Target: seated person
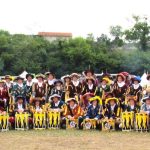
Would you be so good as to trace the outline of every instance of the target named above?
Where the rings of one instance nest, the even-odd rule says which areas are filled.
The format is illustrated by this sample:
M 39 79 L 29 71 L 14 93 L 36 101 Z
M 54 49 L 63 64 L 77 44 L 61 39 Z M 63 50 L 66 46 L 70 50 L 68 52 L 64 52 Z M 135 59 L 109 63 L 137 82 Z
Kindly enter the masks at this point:
M 51 109 L 57 111 L 58 112 L 62 112 L 63 110 L 64 102 L 60 100 L 60 98 L 61 96 L 57 94 L 53 94 L 50 98 L 51 99 L 50 106 L 50 111 Z
M 140 111 L 140 107 L 136 104 L 136 97 L 134 96 L 128 96 L 127 100 L 127 104 L 125 106 L 123 111 L 131 112 L 138 113 Z
M 145 103 L 141 106 L 141 111 L 139 112 L 144 112 L 150 115 L 150 96 L 145 96 L 142 101 Z
M 103 117 L 102 113 L 102 109 L 103 105 L 102 107 L 102 101 L 99 96 L 94 96 L 96 97 L 90 98 L 90 102 L 91 104 L 88 108 L 87 113 L 85 117 L 85 121 L 87 121 L 91 119 L 94 119 L 96 122 L 96 128 L 99 129 L 100 129 L 100 124 L 96 121 L 102 118 Z
M 118 103 L 119 100 L 117 98 L 114 97 L 106 99 L 106 103 L 104 116 L 107 123 L 107 120 L 114 120 L 115 122 L 115 129 L 119 129 L 120 117 L 120 107 Z M 112 126 L 109 127 L 112 128 Z
M 66 124 L 66 119 L 70 120 L 68 121 L 80 120 L 84 120 L 82 119 L 83 113 L 83 112 L 81 108 L 78 104 L 76 99 L 74 98 L 71 98 L 67 99 L 66 103 L 67 103 L 64 107 L 64 111 L 63 115 L 64 119 L 63 117 L 63 124 L 62 122 L 63 128 L 64 128 Z M 81 122 L 79 121 L 80 122 L 78 126 L 80 126 L 82 121 Z

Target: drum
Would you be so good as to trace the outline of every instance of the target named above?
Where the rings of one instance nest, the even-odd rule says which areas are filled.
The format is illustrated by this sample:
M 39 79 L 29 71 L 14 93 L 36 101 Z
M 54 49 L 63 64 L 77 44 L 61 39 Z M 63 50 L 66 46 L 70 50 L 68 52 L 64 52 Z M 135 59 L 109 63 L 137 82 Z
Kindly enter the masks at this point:
M 146 113 L 137 113 L 136 116 L 136 130 L 138 131 L 142 131 L 140 132 L 144 131 L 148 131 L 149 129 L 149 115 Z
M 86 120 L 86 118 L 83 123 L 83 128 L 87 130 L 92 129 L 96 129 L 96 124 L 99 123 L 101 123 L 94 119 L 90 119 Z
M 74 129 L 78 128 L 78 119 L 76 119 L 72 120 L 66 119 L 66 129 Z
M 15 129 L 18 130 L 28 130 L 29 128 L 29 114 L 25 112 L 26 113 L 16 113 L 15 116 Z
M 102 122 L 102 131 L 106 131 L 115 130 L 115 121 L 116 123 L 115 119 L 103 119 Z
M 0 114 L 0 130 L 3 131 L 8 131 L 9 129 L 9 114 L 8 113 L 6 114 Z
M 48 112 L 47 115 L 47 121 L 48 129 L 56 128 L 60 128 L 60 112 L 57 112 L 52 110 Z
M 123 112 L 121 116 L 121 123 L 122 131 L 130 131 L 134 129 L 134 112 Z
M 33 115 L 33 128 L 36 129 L 40 129 L 38 130 L 42 129 L 46 129 L 46 116 L 45 112 L 35 112 Z

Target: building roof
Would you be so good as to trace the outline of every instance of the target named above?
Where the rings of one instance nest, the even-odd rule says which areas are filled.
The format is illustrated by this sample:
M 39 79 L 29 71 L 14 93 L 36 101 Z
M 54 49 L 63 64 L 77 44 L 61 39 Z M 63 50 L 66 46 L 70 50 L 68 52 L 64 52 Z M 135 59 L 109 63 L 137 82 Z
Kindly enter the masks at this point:
M 38 32 L 38 35 L 41 36 L 54 37 L 72 37 L 72 33 L 68 33 L 58 32 Z

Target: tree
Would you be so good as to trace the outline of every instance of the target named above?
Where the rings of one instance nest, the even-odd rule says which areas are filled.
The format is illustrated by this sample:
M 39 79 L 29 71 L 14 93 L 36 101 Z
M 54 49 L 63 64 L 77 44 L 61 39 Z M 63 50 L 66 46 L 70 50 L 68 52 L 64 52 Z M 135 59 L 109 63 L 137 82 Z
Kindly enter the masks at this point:
M 138 43 L 140 49 L 144 51 L 146 51 L 148 48 L 148 42 L 150 39 L 150 25 L 148 23 L 148 18 L 146 17 L 141 18 L 138 16 L 133 16 L 134 26 L 129 29 L 125 30 L 124 35 L 125 35 L 125 39 L 129 41 L 129 42 L 133 42 L 131 41 Z

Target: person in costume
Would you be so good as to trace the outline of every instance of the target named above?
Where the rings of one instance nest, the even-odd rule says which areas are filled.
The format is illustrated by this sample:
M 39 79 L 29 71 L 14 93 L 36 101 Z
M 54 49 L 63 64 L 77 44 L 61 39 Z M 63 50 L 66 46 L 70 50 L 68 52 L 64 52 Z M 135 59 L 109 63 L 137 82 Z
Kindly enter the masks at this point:
M 127 90 L 127 86 L 125 82 L 125 76 L 122 74 L 118 74 L 116 78 L 116 82 L 114 83 L 113 90 L 112 91 L 115 97 L 119 99 L 121 106 L 123 109 L 125 102 L 125 98 Z
M 74 98 L 69 98 L 68 100 L 67 98 L 66 105 L 64 106 L 64 110 L 62 124 L 62 128 L 66 128 L 63 126 L 66 126 L 66 119 L 68 119 L 70 121 L 79 120 L 78 123 L 79 121 L 78 127 L 79 125 L 79 129 L 83 120 L 83 112 L 76 99 Z
M 86 82 L 84 86 L 83 85 L 82 95 L 84 95 L 86 93 L 93 93 L 95 96 L 97 92 L 97 87 L 95 83 L 95 79 L 92 77 L 88 78 L 90 77 L 86 78 Z
M 75 95 L 79 96 L 81 94 L 82 90 L 82 85 L 80 81 L 79 80 L 80 77 L 79 74 L 75 73 L 72 73 L 70 76 L 72 80 L 73 87 L 74 91 L 73 91 Z
M 97 91 L 97 95 L 100 96 L 103 101 L 105 101 L 106 94 L 110 92 L 111 90 L 109 82 L 110 84 L 110 80 L 109 79 L 105 77 L 106 78 L 102 78 L 102 80 L 100 86 L 99 86 Z
M 9 95 L 7 87 L 4 85 L 4 81 L 2 80 L 0 80 L 0 107 L 4 109 L 4 110 L 8 110 L 6 109 L 9 108 Z
M 47 100 L 48 102 L 48 98 L 51 96 L 51 92 L 54 87 L 54 82 L 56 81 L 55 76 L 55 74 L 51 72 L 46 72 L 45 74 L 46 78 L 46 82 L 45 82 L 47 85 Z
M 12 92 L 13 100 L 16 101 L 17 97 L 20 96 L 22 96 L 25 100 L 26 96 L 26 86 L 23 84 L 24 78 L 23 78 L 19 76 L 16 78 L 17 83 L 13 86 Z
M 67 99 L 71 97 L 74 97 L 75 96 L 73 84 L 72 84 L 70 75 L 66 75 L 61 78 L 64 82 L 64 84 L 63 88 L 64 88 L 62 96 L 62 100 L 66 102 Z
M 39 98 L 41 100 L 42 104 L 45 104 L 47 96 L 47 85 L 48 84 L 44 83 L 44 78 L 46 77 L 42 74 L 38 74 L 36 77 L 36 78 L 38 81 L 38 82 L 33 84 L 32 89 L 32 97 L 30 98 L 30 102 L 32 105 L 32 101 L 33 102 L 35 98 Z
M 130 95 L 129 97 L 128 95 L 127 101 L 127 105 L 126 103 L 125 107 L 123 111 L 126 112 L 124 111 L 130 112 L 139 113 L 140 109 L 140 106 L 136 104 L 137 98 L 136 100 L 136 96 L 132 95 Z
M 105 101 L 106 104 L 104 114 L 104 118 L 106 122 L 105 121 L 105 126 L 106 126 L 111 129 L 113 127 L 109 124 L 108 126 L 108 120 L 114 120 L 115 124 L 115 129 L 119 129 L 120 120 L 120 116 L 121 110 L 119 105 L 119 101 L 118 98 L 114 97 L 106 99 L 106 103 Z
M 150 96 L 150 74 L 148 74 L 147 77 L 147 81 L 143 87 L 143 93 L 144 95 L 148 95 L 149 94 Z
M 26 80 L 24 84 L 25 84 L 26 88 L 26 101 L 29 105 L 30 98 L 32 94 L 32 91 L 33 81 L 32 81 L 34 77 L 32 74 L 28 73 L 26 76 Z
M 13 86 L 12 77 L 9 75 L 5 75 L 4 81 L 5 79 L 5 85 L 7 89 L 9 94 L 11 95 L 12 90 Z
M 54 86 L 52 90 L 51 91 L 51 95 L 56 94 L 60 95 L 62 98 L 63 88 L 63 82 L 61 80 L 57 80 L 54 82 Z
M 87 109 L 90 104 L 90 98 L 94 97 L 94 94 L 92 93 L 88 93 L 90 92 L 86 93 L 85 94 L 81 96 L 80 101 L 80 105 L 81 107 L 84 111 L 85 113 L 87 110 Z
M 133 78 L 133 83 L 129 88 L 127 91 L 127 94 L 131 95 L 136 96 L 137 102 L 138 103 L 139 103 L 142 96 L 142 86 L 140 85 L 141 79 L 139 76 L 137 76 Z
M 102 115 L 103 110 L 102 101 L 99 96 L 95 96 L 95 97 L 90 98 L 90 101 L 91 105 L 89 105 L 85 118 L 86 122 L 87 121 L 90 119 L 95 119 L 97 121 L 101 119 L 103 118 L 103 113 Z M 100 124 L 98 124 L 98 121 L 96 124 L 96 125 L 99 130 L 100 128 Z
M 54 111 L 54 109 L 59 112 L 62 112 L 63 110 L 64 103 L 61 99 L 60 100 L 61 96 L 57 94 L 53 94 L 50 98 L 51 99 L 50 104 L 50 109 L 53 109 Z
M 145 96 L 142 100 L 144 104 L 141 106 L 141 111 L 139 112 L 144 112 L 148 114 L 149 116 L 150 114 L 150 95 L 146 95 L 148 96 Z

